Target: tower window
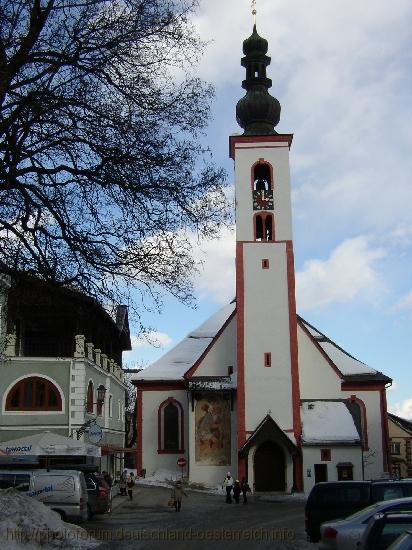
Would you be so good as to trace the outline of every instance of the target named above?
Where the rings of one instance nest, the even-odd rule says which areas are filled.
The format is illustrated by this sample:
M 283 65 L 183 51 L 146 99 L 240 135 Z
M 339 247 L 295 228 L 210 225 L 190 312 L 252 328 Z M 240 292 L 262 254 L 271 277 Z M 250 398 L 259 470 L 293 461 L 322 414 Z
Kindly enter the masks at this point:
M 257 191 L 267 191 L 272 189 L 272 185 L 271 166 L 267 163 L 261 160 L 252 167 L 253 188 Z
M 269 352 L 265 353 L 264 354 L 264 366 L 267 367 L 271 367 L 271 353 Z
M 269 242 L 274 240 L 274 233 L 273 214 L 265 212 L 261 212 L 263 213 L 256 214 L 254 219 L 255 221 L 255 241 Z M 263 262 L 262 265 L 263 268 Z
M 262 269 L 269 269 L 269 259 L 262 259 Z

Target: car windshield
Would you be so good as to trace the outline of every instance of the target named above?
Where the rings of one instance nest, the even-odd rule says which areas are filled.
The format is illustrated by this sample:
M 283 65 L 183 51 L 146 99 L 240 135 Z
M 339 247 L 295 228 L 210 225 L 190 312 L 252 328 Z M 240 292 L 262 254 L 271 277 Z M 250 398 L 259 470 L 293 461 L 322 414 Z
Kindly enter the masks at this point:
M 363 517 L 365 515 L 370 516 L 368 515 L 373 515 L 377 510 L 377 509 L 381 508 L 381 503 L 375 503 L 371 505 L 350 515 L 345 518 L 346 520 L 350 520 Z

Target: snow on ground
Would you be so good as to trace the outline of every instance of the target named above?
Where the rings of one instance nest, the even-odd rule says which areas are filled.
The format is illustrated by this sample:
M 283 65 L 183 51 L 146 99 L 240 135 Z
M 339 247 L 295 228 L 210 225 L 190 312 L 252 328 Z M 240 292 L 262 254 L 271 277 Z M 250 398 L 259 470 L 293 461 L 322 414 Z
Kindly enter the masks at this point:
M 78 526 L 63 522 L 60 516 L 42 503 L 12 488 L 0 490 L 0 547 L 10 550 L 36 550 L 50 548 L 70 548 L 77 549 L 96 548 L 100 543 L 90 538 L 86 530 Z
M 153 475 L 143 478 L 139 478 L 136 483 L 145 486 L 153 486 L 170 488 L 176 481 L 181 479 L 181 471 L 164 469 L 158 469 Z M 221 485 L 215 486 L 208 486 L 203 484 L 189 483 L 184 477 L 183 481 L 187 488 L 195 492 L 196 491 L 209 494 L 221 495 L 225 495 L 225 490 Z M 277 499 L 287 500 L 289 499 L 306 501 L 307 495 L 303 493 L 284 494 L 282 493 L 258 493 L 253 495 L 256 498 L 260 498 L 264 500 L 269 500 L 273 497 Z

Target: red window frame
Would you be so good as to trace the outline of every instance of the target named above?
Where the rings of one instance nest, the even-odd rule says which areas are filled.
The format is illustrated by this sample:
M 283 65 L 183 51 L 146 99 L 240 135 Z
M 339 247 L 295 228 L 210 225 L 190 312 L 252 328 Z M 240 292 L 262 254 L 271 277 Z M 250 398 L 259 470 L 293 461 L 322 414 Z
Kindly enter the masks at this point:
M 159 405 L 158 412 L 158 454 L 180 454 L 185 452 L 184 447 L 184 413 L 183 408 L 180 402 L 173 397 L 169 397 Z M 179 414 L 179 449 L 165 449 L 163 442 L 163 435 L 164 421 L 163 412 L 165 408 L 168 404 L 172 404 L 177 407 Z
M 62 401 L 60 393 L 57 387 L 48 379 L 36 376 L 29 376 L 17 382 L 8 393 L 6 400 L 5 411 L 62 411 Z M 40 384 L 44 384 L 44 405 L 36 405 L 36 389 Z M 32 383 L 31 394 L 31 405 L 24 404 L 25 392 L 25 384 Z M 49 404 L 51 394 L 54 395 L 56 404 L 54 406 Z M 13 401 L 17 393 L 18 404 L 14 406 Z

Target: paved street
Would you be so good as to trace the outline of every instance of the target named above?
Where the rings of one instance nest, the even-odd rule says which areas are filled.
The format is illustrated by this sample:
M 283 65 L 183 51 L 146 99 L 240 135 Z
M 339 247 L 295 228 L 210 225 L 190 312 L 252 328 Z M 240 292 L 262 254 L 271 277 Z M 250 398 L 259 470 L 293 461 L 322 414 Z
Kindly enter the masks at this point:
M 102 548 L 166 549 L 171 550 L 223 548 L 251 548 L 295 550 L 315 550 L 315 546 L 307 542 L 304 530 L 304 502 L 294 498 L 279 496 L 250 496 L 248 505 L 226 504 L 223 496 L 206 494 L 188 490 L 188 498 L 184 498 L 180 514 L 167 507 L 170 490 L 158 487 L 137 487 L 135 491 L 133 503 L 122 497 L 116 497 L 112 515 L 98 516 L 87 524 L 86 528 L 96 539 L 105 541 Z

